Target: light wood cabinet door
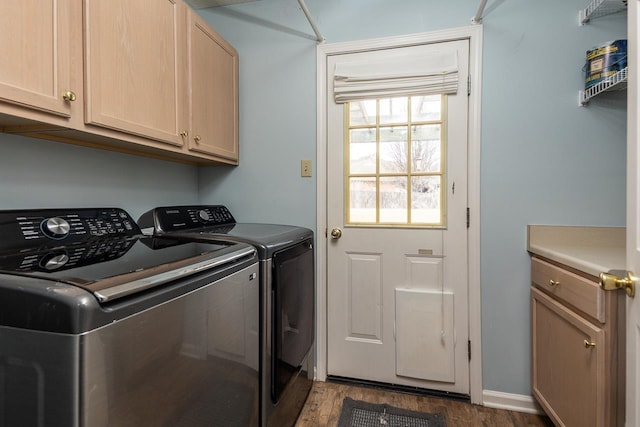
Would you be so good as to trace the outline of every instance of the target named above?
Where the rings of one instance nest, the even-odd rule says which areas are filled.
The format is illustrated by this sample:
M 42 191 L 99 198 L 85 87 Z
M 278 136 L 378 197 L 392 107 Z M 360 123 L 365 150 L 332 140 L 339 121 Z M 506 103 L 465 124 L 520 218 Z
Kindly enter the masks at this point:
M 215 155 L 236 164 L 238 160 L 238 55 L 235 49 L 205 23 L 204 19 L 189 9 L 188 14 L 187 46 L 188 64 L 188 83 L 190 91 L 189 104 L 189 115 L 190 121 L 189 150 Z
M 86 97 L 85 110 L 85 120 L 87 124 L 109 128 L 179 146 L 183 145 L 181 125 L 184 121 L 183 111 L 184 79 L 181 73 L 185 67 L 182 55 L 184 42 L 184 21 L 185 5 L 179 0 L 85 0 L 84 44 Z
M 72 26 L 77 23 L 71 21 L 74 4 L 72 0 L 2 0 L 0 5 L 0 57 L 2 62 L 0 66 L 0 100 L 21 106 L 63 117 L 69 117 L 71 113 L 71 100 L 67 101 L 62 97 L 66 92 L 77 90 L 71 87 L 71 42 Z
M 532 288 L 532 329 L 533 393 L 557 426 L 605 427 L 605 381 L 609 380 L 605 374 L 605 338 L 604 331 L 537 289 Z

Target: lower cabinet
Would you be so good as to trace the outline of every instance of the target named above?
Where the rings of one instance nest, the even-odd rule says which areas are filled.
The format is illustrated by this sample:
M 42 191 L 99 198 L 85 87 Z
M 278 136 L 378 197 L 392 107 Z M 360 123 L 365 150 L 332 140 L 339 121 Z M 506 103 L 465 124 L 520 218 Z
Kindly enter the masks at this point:
M 624 425 L 624 367 L 623 352 L 619 352 L 618 336 L 623 337 L 625 332 L 618 330 L 620 318 L 618 314 L 619 293 L 609 293 L 601 290 L 596 279 L 534 257 L 532 261 L 532 286 L 531 293 L 532 315 L 532 384 L 534 396 L 555 425 L 571 427 L 611 427 Z

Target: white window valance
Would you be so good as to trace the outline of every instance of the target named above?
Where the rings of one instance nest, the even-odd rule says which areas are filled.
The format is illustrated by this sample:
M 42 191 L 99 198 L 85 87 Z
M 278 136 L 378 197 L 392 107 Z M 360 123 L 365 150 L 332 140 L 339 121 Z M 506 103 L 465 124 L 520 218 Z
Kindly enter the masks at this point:
M 334 72 L 334 98 L 336 103 L 343 103 L 355 100 L 400 96 L 443 94 L 456 94 L 458 86 L 458 65 L 456 52 L 435 52 L 424 55 L 417 56 L 397 55 L 390 55 L 380 59 L 366 61 L 337 63 Z

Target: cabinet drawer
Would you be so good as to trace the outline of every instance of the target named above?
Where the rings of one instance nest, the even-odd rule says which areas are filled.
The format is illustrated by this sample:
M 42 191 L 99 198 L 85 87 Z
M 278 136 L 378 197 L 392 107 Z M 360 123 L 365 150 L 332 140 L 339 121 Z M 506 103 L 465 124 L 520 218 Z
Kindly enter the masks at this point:
M 596 282 L 585 278 L 544 261 L 537 258 L 533 257 L 532 262 L 531 275 L 533 284 L 553 295 L 561 301 L 565 302 L 579 310 L 603 323 L 605 322 L 605 297 L 604 292 Z

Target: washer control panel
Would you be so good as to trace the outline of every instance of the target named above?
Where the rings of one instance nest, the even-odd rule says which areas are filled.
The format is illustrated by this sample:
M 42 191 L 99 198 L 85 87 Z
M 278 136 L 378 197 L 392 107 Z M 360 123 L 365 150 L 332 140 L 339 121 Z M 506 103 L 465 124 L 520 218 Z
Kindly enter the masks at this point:
M 55 210 L 57 209 L 10 211 L 0 211 L 0 235 L 4 236 L 0 243 L 0 250 L 17 250 L 42 247 L 49 247 L 81 243 L 108 237 L 121 237 L 137 235 L 141 234 L 140 229 L 128 213 L 118 208 L 100 208 L 94 209 Z M 51 261 L 55 263 L 63 262 L 62 258 Z
M 146 234 L 180 231 L 195 230 L 206 227 L 227 225 L 237 223 L 227 207 L 223 205 L 201 205 L 199 206 L 184 206 L 164 207 L 156 208 L 142 215 L 138 220 L 138 224 Z

